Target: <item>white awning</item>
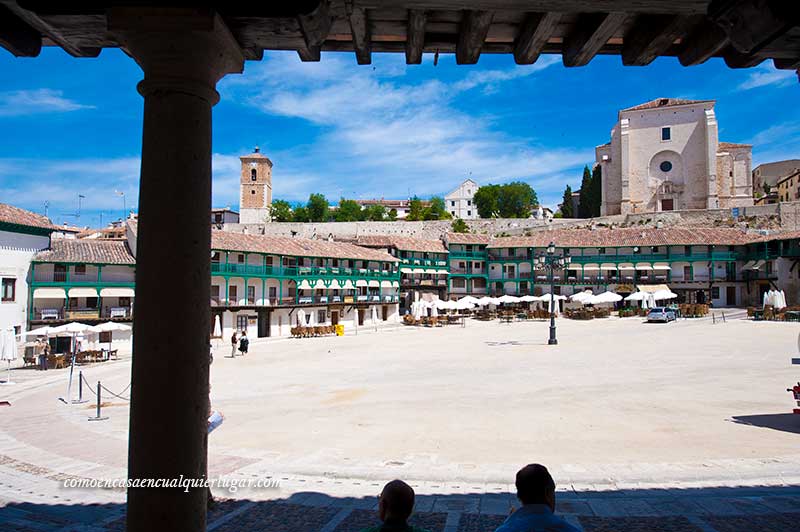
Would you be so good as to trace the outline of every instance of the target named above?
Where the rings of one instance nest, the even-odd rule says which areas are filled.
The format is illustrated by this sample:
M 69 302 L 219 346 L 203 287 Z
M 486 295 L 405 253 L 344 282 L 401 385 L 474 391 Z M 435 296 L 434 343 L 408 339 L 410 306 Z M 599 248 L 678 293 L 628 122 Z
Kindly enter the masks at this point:
M 655 263 L 653 266 L 653 270 L 664 271 L 668 271 L 672 268 L 666 263 Z
M 399 282 L 397 281 L 392 281 L 392 287 L 394 288 L 398 288 L 399 286 Z
M 326 287 L 323 280 L 322 279 L 318 279 L 314 285 L 314 288 L 318 289 L 322 289 L 326 288 Z
M 368 286 L 371 287 L 380 287 L 380 282 L 376 280 L 371 280 L 368 282 Z
M 751 260 L 749 261 L 747 261 L 742 267 L 743 270 L 751 269 L 755 261 Z
M 570 270 L 581 271 L 582 269 L 582 265 L 577 263 L 571 263 L 567 265 L 567 269 Z
M 103 288 L 100 292 L 100 297 L 134 297 L 135 293 L 134 289 L 130 288 Z
M 64 288 L 38 288 L 34 290 L 33 299 L 66 299 L 66 294 Z
M 387 288 L 391 288 L 393 285 L 391 281 L 384 280 L 380 282 L 381 287 Z
M 297 286 L 298 289 L 311 289 L 311 285 L 309 284 L 308 280 L 304 279 L 300 281 L 300 282 Z
M 97 297 L 99 292 L 94 288 L 85 287 L 81 288 L 70 288 L 68 294 L 70 298 L 79 297 Z
M 401 268 L 400 271 L 402 273 L 409 274 L 414 272 L 414 270 L 410 268 Z
M 437 270 L 435 269 L 426 269 L 425 268 L 424 273 L 429 274 L 436 274 L 437 272 Z
M 595 263 L 591 263 L 589 264 L 584 265 L 584 271 L 598 271 L 600 270 L 600 266 Z
M 618 269 L 621 270 L 633 270 L 635 269 L 633 264 L 631 263 L 622 263 L 618 265 Z
M 648 263 L 637 263 L 635 269 L 641 271 L 649 271 L 653 270 L 652 266 Z
M 344 289 L 354 289 L 354 286 L 350 279 L 346 280 L 343 286 L 341 287 Z
M 617 270 L 617 266 L 615 264 L 609 263 L 603 263 L 600 267 L 601 270 L 606 271 L 615 271 Z
M 437 273 L 441 275 L 447 275 L 449 274 L 448 270 L 440 269 L 436 271 L 438 272 Z
M 332 280 L 330 285 L 329 286 L 330 289 L 339 289 L 342 287 L 336 279 Z
M 751 269 L 756 270 L 760 269 L 765 263 L 765 260 L 758 260 L 751 268 Z
M 366 280 L 360 279 L 356 281 L 355 286 L 358 287 L 364 287 L 368 286 L 368 282 Z

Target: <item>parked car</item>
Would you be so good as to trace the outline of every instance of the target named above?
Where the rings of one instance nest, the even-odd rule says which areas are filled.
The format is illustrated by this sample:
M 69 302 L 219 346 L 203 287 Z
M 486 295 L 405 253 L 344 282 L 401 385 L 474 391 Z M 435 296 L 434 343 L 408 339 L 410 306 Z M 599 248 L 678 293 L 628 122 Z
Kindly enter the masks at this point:
M 676 314 L 674 310 L 664 307 L 654 307 L 648 311 L 647 318 L 647 322 L 667 322 L 671 321 L 676 320 Z

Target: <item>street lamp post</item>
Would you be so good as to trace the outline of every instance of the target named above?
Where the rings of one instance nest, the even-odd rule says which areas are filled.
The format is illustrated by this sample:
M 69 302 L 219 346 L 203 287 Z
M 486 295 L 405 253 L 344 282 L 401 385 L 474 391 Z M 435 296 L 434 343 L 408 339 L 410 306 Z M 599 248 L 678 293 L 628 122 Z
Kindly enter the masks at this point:
M 540 256 L 535 259 L 535 266 L 546 268 L 549 277 L 550 285 L 550 321 L 548 345 L 557 345 L 558 343 L 556 336 L 555 315 L 553 311 L 555 306 L 554 293 L 555 282 L 554 281 L 554 270 L 557 268 L 563 268 L 571 262 L 571 258 L 566 254 L 559 256 L 555 256 L 555 244 L 550 241 L 545 254 Z

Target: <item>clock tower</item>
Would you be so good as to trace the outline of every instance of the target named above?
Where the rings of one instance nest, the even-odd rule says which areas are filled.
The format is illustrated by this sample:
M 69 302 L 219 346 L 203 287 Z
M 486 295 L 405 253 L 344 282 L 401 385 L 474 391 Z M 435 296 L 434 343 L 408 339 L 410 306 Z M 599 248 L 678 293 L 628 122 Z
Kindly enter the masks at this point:
M 257 146 L 253 153 L 240 157 L 241 163 L 240 190 L 240 223 L 262 223 L 268 221 L 269 211 L 272 201 L 272 194 L 271 173 L 273 164 L 270 159 L 261 153 Z

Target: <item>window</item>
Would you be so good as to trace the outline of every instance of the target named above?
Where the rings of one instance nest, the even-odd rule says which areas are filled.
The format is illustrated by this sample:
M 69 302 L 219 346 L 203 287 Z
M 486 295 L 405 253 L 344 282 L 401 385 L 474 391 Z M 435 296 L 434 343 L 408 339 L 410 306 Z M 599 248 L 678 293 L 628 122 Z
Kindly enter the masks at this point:
M 453 288 L 457 288 L 462 289 L 466 287 L 466 280 L 463 278 L 456 277 L 451 280 L 452 286 Z
M 471 200 L 467 200 L 467 205 L 470 206 L 471 206 Z
M 119 297 L 118 300 L 118 306 L 123 307 L 129 308 L 131 306 L 131 302 L 130 297 Z M 217 291 L 217 297 L 218 295 L 218 289 Z
M 692 250 L 691 246 L 684 246 L 684 254 L 687 255 L 687 256 L 692 254 Z
M 257 179 L 257 171 L 254 167 L 252 170 L 251 168 L 251 181 L 256 181 Z
M 94 309 L 97 308 L 98 304 L 98 298 L 96 297 L 87 297 L 86 300 L 86 308 Z
M 317 323 L 321 324 L 326 323 L 327 319 L 326 312 L 325 310 L 318 310 Z
M 690 266 L 684 266 L 683 271 L 683 278 L 688 281 L 692 280 L 693 275 L 692 274 L 692 267 Z
M 220 290 L 220 286 L 218 285 L 212 285 L 211 288 L 211 300 L 215 302 L 219 301 Z M 121 306 L 121 301 L 120 304 Z
M 662 141 L 667 141 L 671 140 L 671 131 L 669 127 L 662 127 L 661 131 L 661 135 Z
M 238 254 L 237 257 L 237 262 L 242 263 L 246 262 L 245 261 L 245 255 L 243 254 Z
M 471 211 L 468 210 L 467 212 L 467 216 L 471 216 Z
M 228 301 L 229 303 L 233 303 L 234 305 L 238 304 L 238 299 L 237 286 L 229 286 L 229 294 Z
M 10 278 L 3 278 L 2 281 L 0 296 L 0 300 L 3 302 L 15 302 L 15 289 L 16 279 Z
M 214 216 L 215 223 L 221 223 L 222 221 L 222 214 L 220 213 L 215 213 Z
M 256 193 L 256 191 L 255 190 L 251 190 L 251 195 L 255 195 Z
M 456 215 L 455 211 L 451 211 L 451 215 L 455 216 Z
M 713 286 L 711 290 L 711 299 L 719 299 L 720 297 L 720 290 L 719 286 Z
M 277 297 L 277 287 L 273 286 L 269 286 L 268 289 L 269 299 L 276 299 Z
M 248 304 L 253 305 L 255 304 L 255 286 L 248 286 L 247 289 L 247 300 Z
M 672 163 L 669 161 L 664 161 L 660 163 L 659 167 L 662 172 L 670 172 L 672 168 Z
M 454 207 L 455 205 L 455 201 L 451 201 L 451 207 Z
M 77 275 L 85 275 L 86 273 L 86 265 L 80 264 L 78 264 L 74 266 L 74 273 Z

